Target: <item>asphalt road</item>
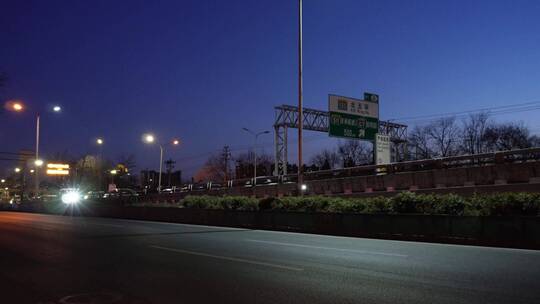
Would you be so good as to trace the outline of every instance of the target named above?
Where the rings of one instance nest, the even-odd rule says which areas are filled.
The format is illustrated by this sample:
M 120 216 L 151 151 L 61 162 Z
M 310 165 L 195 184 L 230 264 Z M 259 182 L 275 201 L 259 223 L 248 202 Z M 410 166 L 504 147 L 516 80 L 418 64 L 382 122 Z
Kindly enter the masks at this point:
M 450 245 L 340 237 L 127 220 L 46 215 L 25 213 L 0 212 L 0 303 L 282 303 L 540 303 L 540 251 Z

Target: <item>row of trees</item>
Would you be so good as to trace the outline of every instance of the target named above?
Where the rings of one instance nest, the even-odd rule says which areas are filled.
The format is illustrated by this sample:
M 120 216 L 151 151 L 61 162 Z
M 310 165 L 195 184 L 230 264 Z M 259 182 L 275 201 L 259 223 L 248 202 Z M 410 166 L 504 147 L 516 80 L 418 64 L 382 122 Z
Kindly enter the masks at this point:
M 422 159 L 470 154 L 476 154 L 497 151 L 528 148 L 540 146 L 540 136 L 532 135 L 529 129 L 522 123 L 504 122 L 496 122 L 491 119 L 488 113 L 477 113 L 460 120 L 455 117 L 446 117 L 438 119 L 424 125 L 418 125 L 409 130 L 408 139 L 408 159 Z M 305 167 L 303 171 L 325 170 L 373 164 L 373 147 L 370 142 L 354 140 L 339 141 L 335 148 L 325 148 L 313 156 Z M 203 181 L 207 180 L 220 181 L 233 178 L 248 178 L 253 177 L 253 169 L 254 155 L 252 151 L 232 157 L 227 146 L 222 153 L 211 156 L 203 167 L 194 177 L 194 181 Z M 257 156 L 257 176 L 263 176 L 272 175 L 274 164 L 273 156 L 264 153 Z M 298 168 L 294 165 L 290 165 L 288 171 L 293 174 Z M 235 170 L 230 170 L 233 163 Z
M 473 114 L 460 121 L 453 117 L 441 118 L 423 126 L 416 126 L 409 132 L 408 141 L 412 149 L 411 153 L 413 159 L 423 159 L 435 157 L 444 157 L 468 154 L 476 154 L 497 151 L 528 148 L 536 146 L 540 146 L 540 137 L 531 134 L 530 130 L 524 124 L 510 122 L 502 123 L 498 123 L 491 120 L 488 113 L 481 113 L 477 114 Z

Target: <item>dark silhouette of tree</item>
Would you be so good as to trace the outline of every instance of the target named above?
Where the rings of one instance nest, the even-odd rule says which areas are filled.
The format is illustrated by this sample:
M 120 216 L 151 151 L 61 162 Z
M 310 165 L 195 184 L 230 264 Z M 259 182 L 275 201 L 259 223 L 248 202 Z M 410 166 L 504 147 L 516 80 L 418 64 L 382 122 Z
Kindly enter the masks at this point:
M 343 167 L 350 167 L 370 164 L 373 160 L 373 153 L 371 145 L 369 143 L 357 140 L 348 140 L 339 144 L 337 150 L 337 154 L 342 162 Z
M 432 149 L 435 155 L 435 156 L 446 157 L 456 155 L 459 153 L 458 147 L 460 142 L 459 138 L 460 131 L 460 127 L 457 125 L 455 117 L 444 117 L 446 118 L 441 118 L 433 122 L 426 127 L 428 133 L 432 141 Z
M 463 121 L 463 135 L 461 147 L 462 152 L 466 154 L 477 154 L 485 152 L 487 147 L 486 139 L 485 134 L 489 127 L 489 114 L 484 112 L 480 113 L 472 114 Z
M 487 147 L 490 151 L 498 151 L 529 148 L 534 145 L 534 137 L 531 137 L 528 128 L 521 123 L 502 123 L 504 124 L 499 124 L 488 127 L 485 133 L 484 137 Z
M 311 162 L 313 166 L 314 166 L 320 170 L 326 170 L 335 169 L 339 166 L 340 162 L 340 158 L 338 154 L 333 150 L 325 149 L 320 152 L 316 154 L 311 158 Z

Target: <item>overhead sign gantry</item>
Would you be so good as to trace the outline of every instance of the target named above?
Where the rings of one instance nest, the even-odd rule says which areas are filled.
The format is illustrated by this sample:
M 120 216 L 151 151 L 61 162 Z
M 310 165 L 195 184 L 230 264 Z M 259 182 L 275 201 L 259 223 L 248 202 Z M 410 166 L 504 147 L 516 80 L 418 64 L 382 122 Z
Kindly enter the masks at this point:
M 406 159 L 407 149 L 407 125 L 386 121 L 382 121 L 378 119 L 378 96 L 370 93 L 365 93 L 363 101 L 368 103 L 368 108 L 370 108 L 367 113 L 362 110 L 359 116 L 363 116 L 368 118 L 362 120 L 365 122 L 358 122 L 363 119 L 355 118 L 356 123 L 351 123 L 355 128 L 350 131 L 345 131 L 347 126 L 334 125 L 334 131 L 330 131 L 331 125 L 331 111 L 324 111 L 313 109 L 303 108 L 302 115 L 303 129 L 313 131 L 329 133 L 329 135 L 335 134 L 352 135 L 339 137 L 362 139 L 374 141 L 376 134 L 389 136 L 392 147 L 394 161 L 401 161 Z M 275 107 L 274 135 L 275 151 L 275 162 L 274 175 L 287 175 L 287 157 L 287 130 L 290 128 L 298 128 L 299 117 L 298 116 L 298 107 L 287 105 L 283 105 Z M 373 119 L 376 108 L 377 124 L 373 125 Z M 376 104 L 377 105 L 372 109 L 369 107 Z M 344 97 L 337 96 L 337 100 Z M 355 109 L 358 109 L 357 104 L 355 104 Z

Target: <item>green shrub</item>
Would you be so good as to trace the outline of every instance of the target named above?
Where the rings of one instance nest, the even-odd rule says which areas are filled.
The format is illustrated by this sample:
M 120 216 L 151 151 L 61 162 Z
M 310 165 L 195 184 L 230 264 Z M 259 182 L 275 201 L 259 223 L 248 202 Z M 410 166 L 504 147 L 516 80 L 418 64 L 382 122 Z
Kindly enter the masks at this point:
M 536 216 L 540 215 L 540 193 L 523 193 L 521 194 L 525 194 L 529 197 L 528 198 L 527 200 L 523 202 L 523 206 L 522 208 L 524 215 L 532 216 Z
M 295 197 L 293 196 L 280 198 L 270 197 L 261 199 L 239 196 L 187 196 L 178 204 L 170 205 L 177 207 L 205 209 L 242 210 L 250 211 L 263 210 L 297 211 L 302 212 L 362 213 L 385 213 L 408 214 L 412 213 L 458 215 L 483 216 L 518 215 L 538 216 L 540 211 L 540 193 L 502 193 L 486 195 L 476 194 L 468 198 L 464 198 L 455 194 L 438 195 L 428 194 L 418 194 L 410 192 L 402 192 L 391 198 L 381 196 L 368 198 L 345 198 L 318 196 Z M 169 206 L 169 203 L 162 206 Z
M 392 211 L 396 213 L 417 213 L 417 204 L 421 203 L 421 198 L 412 192 L 401 192 L 390 199 L 390 206 Z
M 276 206 L 281 206 L 281 201 L 279 198 L 273 197 L 268 197 L 260 200 L 259 199 L 258 208 L 260 210 L 271 210 L 276 209 Z
M 433 207 L 434 205 L 434 214 L 459 215 L 463 215 L 467 202 L 464 198 L 455 194 L 440 195 L 436 200 L 436 196 L 430 195 L 434 202 Z
M 380 197 L 367 198 L 364 200 L 365 208 L 364 207 L 365 212 L 363 213 L 392 213 L 393 209 L 391 203 L 391 199 L 387 198 L 388 197 L 378 196 Z
M 189 195 L 191 196 L 187 196 L 183 199 L 182 203 L 185 208 L 206 209 L 216 209 L 217 205 L 217 201 L 216 197 L 209 196 L 205 195 L 201 196 L 193 196 Z
M 327 212 L 340 213 L 362 213 L 366 208 L 365 199 L 339 199 L 334 201 L 331 201 L 329 205 L 325 211 Z
M 239 196 L 223 196 L 225 197 L 220 197 L 217 199 L 220 209 L 229 210 L 243 210 L 243 208 L 247 206 L 251 206 L 258 203 L 257 199 L 249 197 Z

